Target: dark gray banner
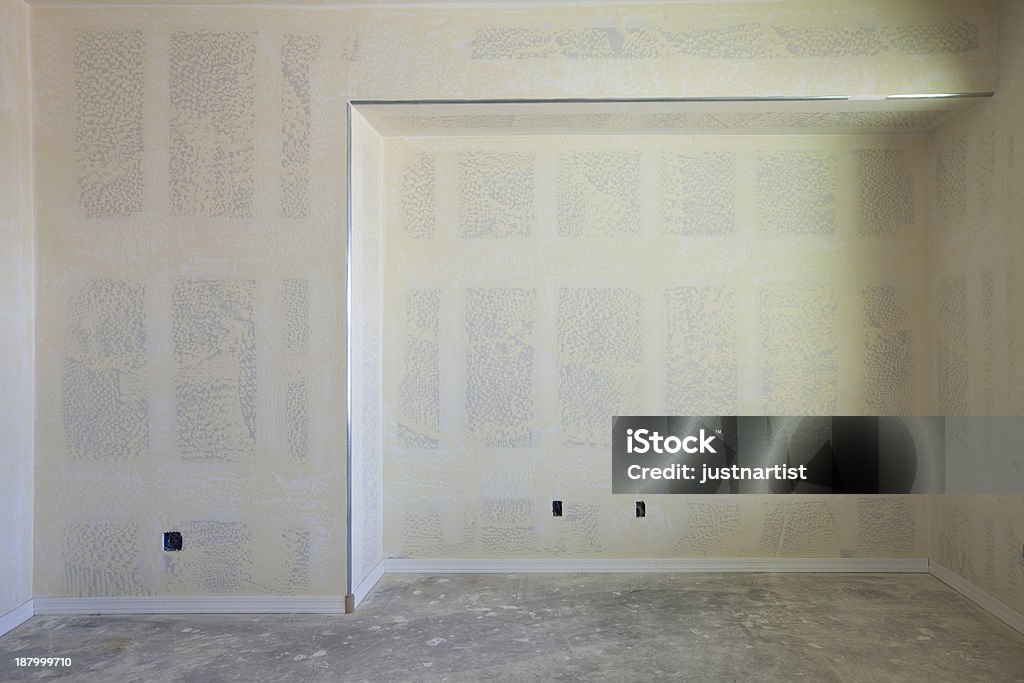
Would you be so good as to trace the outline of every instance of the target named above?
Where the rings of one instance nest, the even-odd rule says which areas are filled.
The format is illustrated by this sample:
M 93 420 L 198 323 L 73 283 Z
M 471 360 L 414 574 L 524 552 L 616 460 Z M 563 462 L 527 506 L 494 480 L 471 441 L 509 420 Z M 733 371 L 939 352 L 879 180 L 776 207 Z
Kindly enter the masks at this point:
M 771 493 L 826 493 L 883 494 L 966 492 L 977 493 L 1021 493 L 1024 487 L 1019 486 L 1021 459 L 1011 436 L 1022 426 L 1020 418 L 961 418 L 984 420 L 991 431 L 994 419 L 1007 447 L 1005 453 L 976 458 L 975 467 L 997 466 L 1017 475 L 1016 481 L 999 485 L 1005 490 L 976 490 L 965 481 L 947 482 L 947 434 L 954 425 L 961 432 L 970 431 L 968 423 L 955 423 L 944 417 L 852 417 L 622 416 L 613 418 L 613 493 L 692 493 L 696 494 Z M 960 448 L 953 470 L 971 471 L 969 448 Z

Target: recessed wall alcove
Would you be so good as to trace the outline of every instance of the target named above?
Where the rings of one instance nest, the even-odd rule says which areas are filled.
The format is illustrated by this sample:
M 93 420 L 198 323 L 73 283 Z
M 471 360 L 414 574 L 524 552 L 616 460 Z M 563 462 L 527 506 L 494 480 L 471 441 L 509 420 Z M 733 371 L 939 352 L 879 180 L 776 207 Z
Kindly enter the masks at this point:
M 356 102 L 350 105 L 349 367 L 349 592 L 360 598 L 372 584 L 384 559 L 826 557 L 928 557 L 927 500 L 918 496 L 652 496 L 639 522 L 631 497 L 610 494 L 610 416 L 619 414 L 918 415 L 942 414 L 944 386 L 956 380 L 956 359 L 937 358 L 936 294 L 930 276 L 930 205 L 947 211 L 968 163 L 962 149 L 932 137 L 932 130 L 988 97 L 989 93 L 857 100 L 844 97 L 612 101 Z M 551 517 L 551 500 L 564 500 L 564 517 Z

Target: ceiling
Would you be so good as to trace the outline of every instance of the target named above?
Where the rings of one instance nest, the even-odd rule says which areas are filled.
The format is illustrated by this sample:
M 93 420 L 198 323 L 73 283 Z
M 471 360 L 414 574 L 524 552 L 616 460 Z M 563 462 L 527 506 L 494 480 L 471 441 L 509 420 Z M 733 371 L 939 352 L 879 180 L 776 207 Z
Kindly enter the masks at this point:
M 103 5 L 164 6 L 186 5 L 205 6 L 319 6 L 358 7 L 370 8 L 379 7 L 454 6 L 481 7 L 563 6 L 586 5 L 608 5 L 613 6 L 632 5 L 685 4 L 726 5 L 737 4 L 737 0 L 24 0 L 31 5 L 58 6 Z M 805 2 L 805 0 L 742 0 L 742 4 L 759 3 L 770 3 Z

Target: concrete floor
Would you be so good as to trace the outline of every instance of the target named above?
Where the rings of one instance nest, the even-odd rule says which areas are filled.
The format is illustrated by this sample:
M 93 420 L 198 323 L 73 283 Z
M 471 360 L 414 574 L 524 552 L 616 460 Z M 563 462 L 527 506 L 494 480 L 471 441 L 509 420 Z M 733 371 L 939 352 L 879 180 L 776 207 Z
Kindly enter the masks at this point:
M 927 575 L 684 574 L 676 575 L 515 575 L 387 576 L 355 615 L 193 615 L 36 617 L 0 639 L 0 681 L 48 680 L 65 676 L 75 681 L 374 681 L 584 680 L 627 681 L 930 681 L 1024 681 L 1024 638 Z M 13 657 L 72 657 L 71 668 L 30 669 L 14 667 Z

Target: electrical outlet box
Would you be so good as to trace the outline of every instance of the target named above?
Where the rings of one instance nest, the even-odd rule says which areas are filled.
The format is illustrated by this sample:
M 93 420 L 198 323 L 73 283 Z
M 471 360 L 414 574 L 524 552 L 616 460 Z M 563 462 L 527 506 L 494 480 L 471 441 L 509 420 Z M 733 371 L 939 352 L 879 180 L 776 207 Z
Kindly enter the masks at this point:
M 182 533 L 173 531 L 171 532 L 164 532 L 163 537 L 163 551 L 182 551 L 183 543 Z
M 635 508 L 635 513 L 637 518 L 644 518 L 646 515 L 646 506 L 645 501 L 636 501 Z
M 556 500 L 552 502 L 552 513 L 554 517 L 563 517 L 563 508 L 562 501 Z

